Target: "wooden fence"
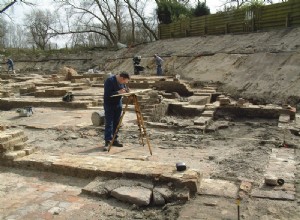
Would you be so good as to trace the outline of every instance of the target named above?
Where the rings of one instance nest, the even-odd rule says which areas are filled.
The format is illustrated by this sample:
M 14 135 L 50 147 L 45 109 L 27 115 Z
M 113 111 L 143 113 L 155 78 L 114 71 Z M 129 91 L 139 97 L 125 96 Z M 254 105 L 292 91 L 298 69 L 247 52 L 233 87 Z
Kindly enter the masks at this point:
M 159 24 L 159 38 L 163 39 L 207 35 L 214 35 L 232 33 L 247 33 L 262 30 L 267 30 L 279 28 L 300 26 L 300 0 L 290 0 L 287 2 L 279 3 L 260 7 L 255 9 L 241 10 L 237 10 L 229 12 L 225 12 L 183 20 L 169 24 Z

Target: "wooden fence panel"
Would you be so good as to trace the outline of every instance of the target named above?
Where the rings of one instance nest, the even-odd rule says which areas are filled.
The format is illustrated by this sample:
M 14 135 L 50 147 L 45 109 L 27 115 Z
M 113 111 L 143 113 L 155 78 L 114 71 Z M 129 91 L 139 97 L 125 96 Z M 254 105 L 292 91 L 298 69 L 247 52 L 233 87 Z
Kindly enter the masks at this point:
M 160 39 L 194 36 L 222 34 L 232 33 L 251 32 L 259 30 L 265 30 L 288 27 L 300 26 L 300 0 L 290 0 L 287 2 L 279 3 L 260 7 L 254 10 L 242 10 L 227 12 L 223 12 L 215 14 L 193 18 L 165 25 L 159 25 L 159 35 Z
M 191 19 L 190 22 L 190 28 L 189 35 L 192 36 L 197 36 L 204 35 L 205 33 L 205 16 L 201 16 L 203 17 L 196 17 Z

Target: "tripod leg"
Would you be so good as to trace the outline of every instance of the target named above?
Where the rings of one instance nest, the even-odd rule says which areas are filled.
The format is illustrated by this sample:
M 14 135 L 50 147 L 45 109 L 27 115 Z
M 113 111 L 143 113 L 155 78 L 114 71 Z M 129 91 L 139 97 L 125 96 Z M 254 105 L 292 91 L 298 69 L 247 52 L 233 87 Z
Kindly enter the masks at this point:
M 130 97 L 127 97 L 126 105 L 125 108 L 124 108 L 118 124 L 118 125 L 114 134 L 111 142 L 109 146 L 108 151 L 109 152 L 112 146 L 118 132 L 121 126 L 123 118 L 128 108 L 128 104 L 129 104 Z
M 139 128 L 140 135 L 139 138 L 142 145 L 144 146 L 143 133 L 142 127 L 141 124 L 141 113 L 139 108 L 138 99 L 137 101 L 137 96 L 134 96 L 133 99 L 134 104 L 135 108 L 136 115 L 137 119 L 137 123 Z
M 142 137 L 142 141 L 143 143 L 143 139 L 145 136 L 147 143 L 148 147 L 151 155 L 152 155 L 152 150 L 151 148 L 149 139 L 147 135 L 145 127 L 143 118 L 141 112 L 139 104 L 137 98 L 136 94 L 134 97 L 134 102 L 137 115 L 138 123 Z

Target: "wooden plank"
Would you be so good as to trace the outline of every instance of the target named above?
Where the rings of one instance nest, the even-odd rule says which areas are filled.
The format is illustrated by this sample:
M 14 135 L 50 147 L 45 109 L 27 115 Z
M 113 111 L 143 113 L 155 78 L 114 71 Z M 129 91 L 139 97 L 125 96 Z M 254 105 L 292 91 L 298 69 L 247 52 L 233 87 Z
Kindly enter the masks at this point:
M 252 22 L 254 22 L 254 26 L 259 29 L 268 29 L 272 27 L 276 28 L 281 27 L 286 27 L 286 21 L 288 15 L 289 17 L 288 23 L 290 27 L 291 26 L 299 25 L 300 21 L 300 1 L 289 1 L 289 2 L 273 4 L 273 5 L 264 6 L 257 10 L 253 12 L 256 19 L 254 21 L 250 20 L 245 20 L 247 11 L 242 11 L 226 12 L 210 15 L 204 16 L 188 19 L 170 24 L 159 25 L 160 35 L 161 38 L 180 37 L 184 37 L 188 34 L 190 36 L 197 36 L 205 34 L 211 34 L 230 33 L 248 31 L 252 30 Z
M 266 6 L 262 8 L 262 12 L 266 14 L 274 14 L 283 12 L 298 11 L 300 10 L 300 1 L 298 4 L 290 5 L 285 6 L 285 7 L 269 8 L 267 7 L 269 6 Z

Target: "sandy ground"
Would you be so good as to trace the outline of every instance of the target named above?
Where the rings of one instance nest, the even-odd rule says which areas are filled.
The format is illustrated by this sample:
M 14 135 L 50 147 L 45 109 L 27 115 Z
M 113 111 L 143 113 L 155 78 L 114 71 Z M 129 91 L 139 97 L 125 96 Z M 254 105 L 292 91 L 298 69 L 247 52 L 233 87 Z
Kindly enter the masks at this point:
M 300 98 L 299 85 L 300 75 L 299 56 L 300 40 L 299 36 L 300 28 L 294 28 L 275 31 L 238 35 L 210 36 L 166 40 L 110 52 L 102 51 L 79 55 L 69 55 L 70 59 L 82 56 L 91 60 L 56 61 L 46 62 L 16 62 L 17 69 L 35 68 L 45 73 L 55 73 L 59 65 L 69 65 L 79 71 L 84 71 L 96 67 L 102 71 L 116 73 L 122 70 L 132 72 L 132 58 L 136 53 L 142 56 L 142 65 L 147 67 L 144 75 L 155 75 L 155 68 L 152 57 L 155 52 L 159 54 L 165 59 L 164 68 L 166 75 L 178 75 L 192 82 L 218 83 L 220 89 L 236 98 L 243 97 L 255 103 L 265 103 L 290 104 L 299 108 Z M 152 157 L 146 146 L 142 147 L 138 141 L 138 132 L 135 122 L 135 115 L 131 112 L 125 115 L 125 120 L 119 137 L 126 146 L 121 149 L 113 148 L 109 155 L 124 158 L 146 158 L 152 161 L 185 162 L 189 168 L 199 169 L 206 179 L 210 178 L 216 182 L 223 181 L 239 188 L 239 180 L 244 178 L 250 181 L 253 189 L 258 189 L 263 183 L 266 170 L 273 150 L 278 148 L 285 140 L 288 144 L 287 150 L 294 152 L 291 157 L 297 168 L 294 174 L 293 180 L 295 199 L 291 201 L 262 198 L 255 198 L 246 194 L 241 203 L 241 219 L 299 219 L 300 186 L 299 177 L 300 156 L 299 149 L 300 137 L 278 127 L 278 121 L 262 119 L 220 118 L 215 120 L 213 124 L 224 122 L 228 123 L 228 128 L 206 133 L 174 126 L 166 129 L 147 127 L 153 151 Z M 4 207 L 6 197 L 10 196 L 11 200 L 5 209 L 1 209 L 0 219 L 18 219 L 18 213 L 11 210 L 20 210 L 27 205 L 38 210 L 42 193 L 36 193 L 32 195 L 36 200 L 24 197 L 25 206 L 20 200 L 19 192 L 26 188 L 29 192 L 36 191 L 29 182 L 36 181 L 36 186 L 45 185 L 51 189 L 46 192 L 55 190 L 63 195 L 60 199 L 54 196 L 53 200 L 60 202 L 62 210 L 58 215 L 54 213 L 41 216 L 45 212 L 37 211 L 38 215 L 26 219 L 199 219 L 237 219 L 237 209 L 235 198 L 224 195 L 198 195 L 186 204 L 170 204 L 164 207 L 148 208 L 138 208 L 109 199 L 88 198 L 80 195 L 80 189 L 88 181 L 32 171 L 26 171 L 0 167 L 1 187 L 0 207 Z M 6 125 L 11 129 L 23 129 L 28 137 L 27 145 L 36 147 L 47 154 L 68 153 L 94 155 L 108 155 L 103 150 L 103 128 L 92 126 L 90 117 L 93 110 L 76 110 L 41 108 L 35 108 L 34 116 L 27 118 L 18 118 L 14 110 L 0 112 L 0 124 Z M 170 124 L 192 124 L 193 118 L 177 118 L 169 116 L 164 119 Z M 63 209 L 68 201 L 66 195 L 72 195 L 78 203 Z M 294 126 L 300 127 L 300 119 L 298 114 Z M 23 183 L 15 187 L 14 182 Z
M 206 178 L 231 182 L 238 187 L 237 180 L 243 178 L 253 181 L 253 188 L 257 188 L 263 183 L 265 170 L 269 162 L 272 149 L 277 148 L 284 139 L 299 154 L 300 137 L 289 133 L 283 136 L 283 130 L 277 126 L 277 120 L 252 119 L 230 119 L 228 128 L 209 133 L 203 133 L 198 131 L 175 127 L 166 129 L 147 127 L 154 156 L 151 156 L 146 146 L 141 146 L 138 140 L 138 135 L 134 112 L 126 112 L 120 138 L 125 145 L 125 148 L 113 148 L 109 154 L 113 156 L 125 158 L 147 158 L 148 160 L 172 163 L 185 162 L 189 168 L 199 169 Z M 27 142 L 29 146 L 36 146 L 41 151 L 50 154 L 68 153 L 90 155 L 107 155 L 108 153 L 102 151 L 103 143 L 103 128 L 92 126 L 90 117 L 93 110 L 68 111 L 68 116 L 62 119 L 66 109 L 52 109 L 36 108 L 33 117 L 15 117 L 15 111 L 6 111 L 0 112 L 1 122 L 13 128 L 23 128 L 29 138 Z M 69 215 L 69 209 L 65 209 L 58 215 L 50 215 L 55 219 L 80 219 L 84 216 L 88 219 L 134 219 L 138 218 L 151 219 L 236 219 L 236 211 L 235 198 L 229 198 L 222 196 L 212 196 L 198 195 L 190 200 L 186 205 L 178 204 L 170 204 L 162 208 L 140 208 L 136 209 L 112 199 L 98 199 L 90 198 L 80 195 L 80 189 L 88 180 L 76 180 L 74 196 L 79 198 L 81 206 L 80 211 L 75 211 Z M 247 196 L 241 202 L 243 219 L 297 219 L 299 215 L 298 200 L 288 201 L 252 198 Z M 56 174 L 43 174 L 33 171 L 22 171 L 1 167 L 1 174 L 3 179 L 12 178 L 10 181 L 27 182 L 29 177 L 34 178 L 41 175 L 52 176 Z M 192 119 L 175 118 L 169 116 L 164 119 L 169 123 L 190 124 Z M 68 187 L 70 181 L 74 182 L 71 177 L 59 177 L 67 180 L 58 182 L 52 177 L 54 190 L 57 185 Z M 1 183 L 6 190 L 0 192 L 11 196 L 11 192 L 7 193 L 7 180 Z M 39 178 L 36 184 L 45 185 L 44 181 L 49 182 L 48 178 Z M 40 117 L 43 117 L 43 126 L 37 125 L 35 121 L 40 121 Z M 218 119 L 214 123 L 224 122 L 226 119 Z M 296 162 L 299 168 L 299 157 L 296 157 Z M 66 198 L 61 198 L 60 202 L 64 202 Z M 60 121 L 60 123 L 53 123 L 53 121 Z M 30 186 L 23 184 L 26 188 Z M 34 203 L 30 200 L 28 204 Z M 300 175 L 296 175 L 296 180 Z
M 80 72 L 86 72 L 90 69 L 94 68 L 102 72 L 109 73 L 117 73 L 121 71 L 127 71 L 133 74 L 133 67 L 132 58 L 136 55 L 142 56 L 141 65 L 145 67 L 144 75 L 156 75 L 155 66 L 153 58 L 154 53 L 158 53 L 164 60 L 163 68 L 166 75 L 180 75 L 182 79 L 187 79 L 191 82 L 196 81 L 215 83 L 222 85 L 219 89 L 237 98 L 241 97 L 249 99 L 258 103 L 271 103 L 284 104 L 286 103 L 300 106 L 300 93 L 299 89 L 300 79 L 299 65 L 300 37 L 300 27 L 275 30 L 267 32 L 261 32 L 237 35 L 227 35 L 195 37 L 161 40 L 151 43 L 138 45 L 134 47 L 126 48 L 116 51 L 91 51 L 87 53 L 83 52 L 75 54 L 69 54 L 67 60 L 65 55 L 61 55 L 62 61 L 58 59 L 60 55 L 55 55 L 44 58 L 42 62 L 23 62 L 29 58 L 16 55 L 15 61 L 17 72 L 22 74 L 22 71 L 31 69 L 38 70 L 45 74 L 53 73 L 59 73 L 58 68 L 64 66 L 69 66 Z M 40 59 L 33 56 L 33 60 Z

